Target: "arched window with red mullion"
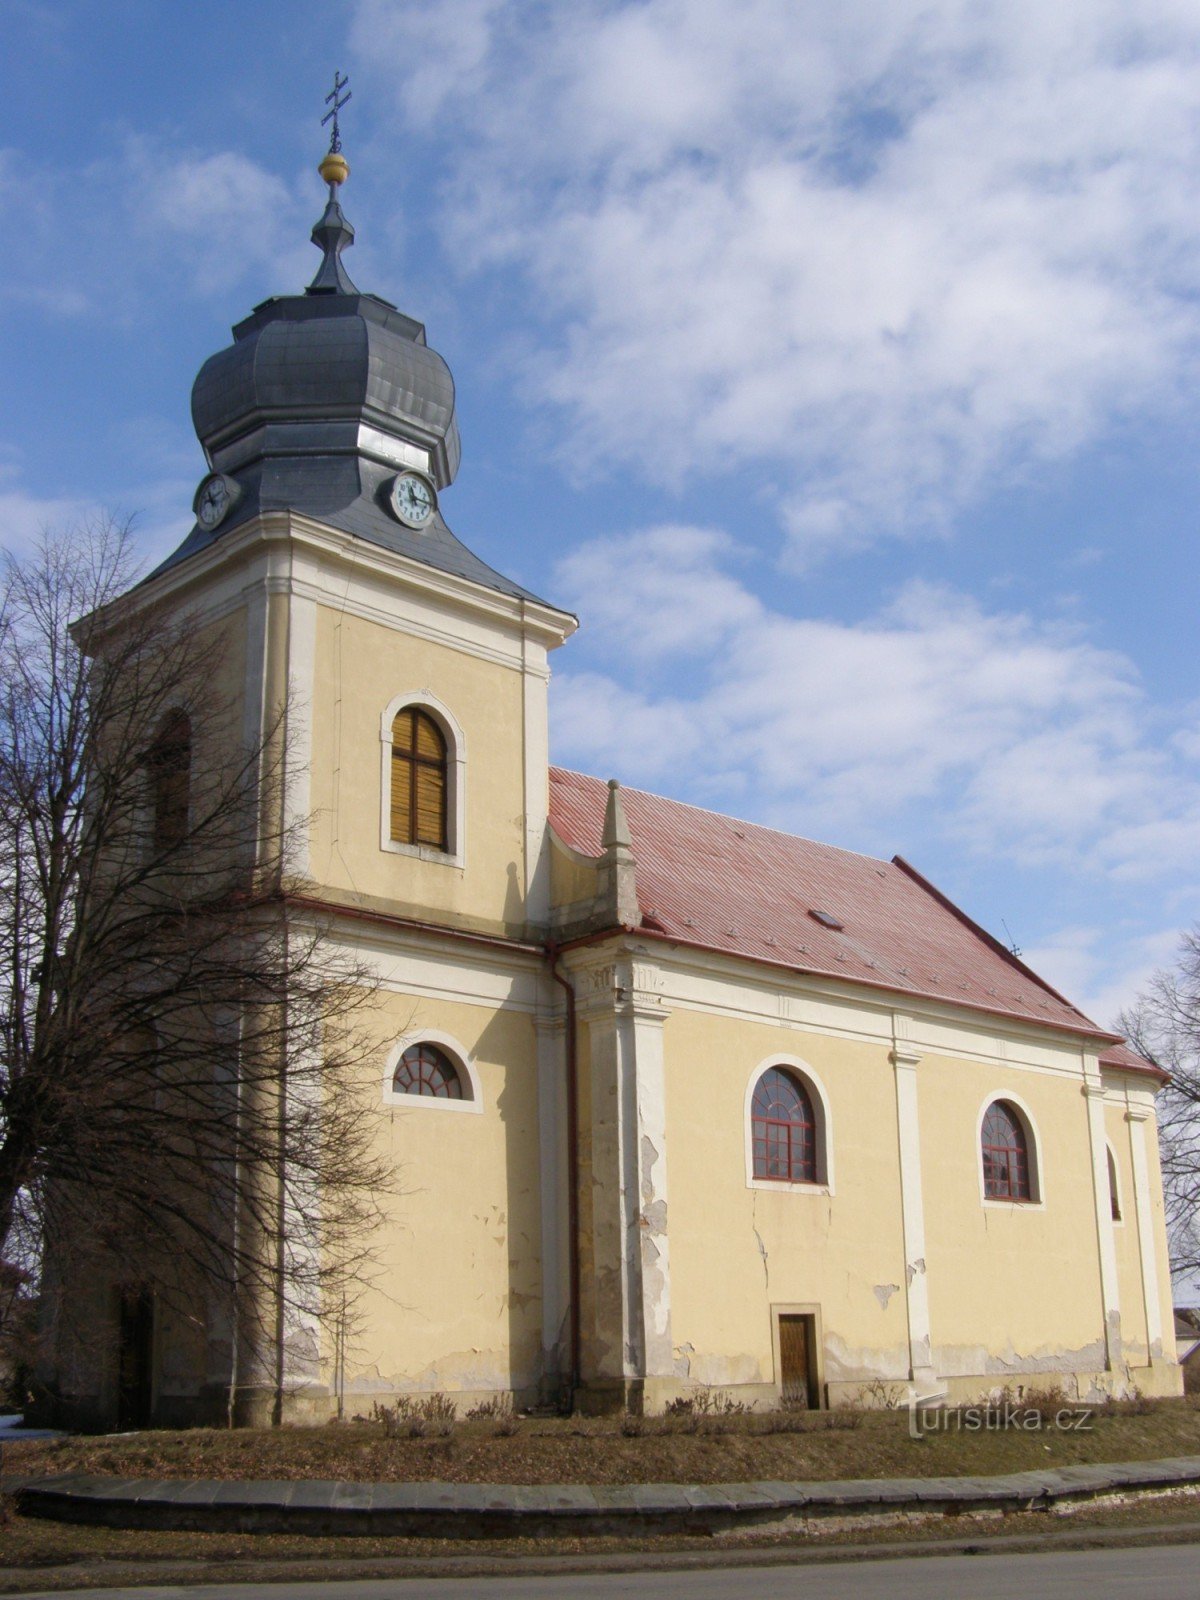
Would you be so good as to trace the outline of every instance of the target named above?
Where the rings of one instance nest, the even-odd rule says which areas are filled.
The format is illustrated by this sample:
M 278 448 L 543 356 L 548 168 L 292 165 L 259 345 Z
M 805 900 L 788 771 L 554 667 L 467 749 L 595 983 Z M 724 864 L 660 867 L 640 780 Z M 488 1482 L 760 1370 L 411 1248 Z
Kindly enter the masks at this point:
M 991 1200 L 1030 1201 L 1033 1197 L 1029 1153 L 1029 1140 L 1020 1116 L 1012 1107 L 1001 1101 L 995 1101 L 988 1108 L 983 1120 L 981 1135 L 981 1151 L 985 1197 Z
M 392 1082 L 394 1092 L 398 1093 L 457 1100 L 471 1097 L 464 1094 L 462 1078 L 448 1056 L 436 1046 L 427 1041 L 407 1047 L 402 1054 L 394 1070 Z
M 752 1128 L 753 1172 L 755 1178 L 785 1182 L 818 1182 L 818 1127 L 811 1096 L 799 1077 L 782 1067 L 772 1067 L 765 1071 L 756 1084 L 752 1101 Z

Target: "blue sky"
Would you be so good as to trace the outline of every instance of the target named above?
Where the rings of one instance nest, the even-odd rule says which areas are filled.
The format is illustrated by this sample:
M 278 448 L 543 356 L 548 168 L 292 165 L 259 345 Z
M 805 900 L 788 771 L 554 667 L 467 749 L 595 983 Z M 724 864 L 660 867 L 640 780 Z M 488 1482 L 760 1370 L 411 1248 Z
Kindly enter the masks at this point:
M 1197 351 L 1200 334 L 1200 10 L 1175 0 L 960 3 L 650 0 L 635 4 L 459 0 L 162 4 L 160 0 L 6 0 L 2 177 L 5 193 L 0 528 L 9 544 L 98 507 L 136 515 L 148 557 L 179 541 L 204 464 L 187 410 L 193 374 L 257 300 L 305 284 L 317 262 L 306 236 L 320 209 L 321 103 L 336 65 L 352 78 L 344 124 L 354 279 L 420 318 L 457 377 L 463 470 L 442 504 L 451 526 L 486 559 L 582 617 L 582 631 L 555 659 L 552 748 L 560 761 L 878 855 L 900 852 L 1102 1021 L 1111 1019 L 1196 918 L 1200 880 L 1200 689 L 1196 683 Z

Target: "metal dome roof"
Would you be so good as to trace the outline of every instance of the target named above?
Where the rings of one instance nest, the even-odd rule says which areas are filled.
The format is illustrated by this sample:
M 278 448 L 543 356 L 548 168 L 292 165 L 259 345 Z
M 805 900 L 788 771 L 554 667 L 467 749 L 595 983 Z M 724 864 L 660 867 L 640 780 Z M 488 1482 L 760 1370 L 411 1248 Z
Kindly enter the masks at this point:
M 211 469 L 235 480 L 239 492 L 229 515 L 211 530 L 197 524 L 179 548 L 156 570 L 170 569 L 263 511 L 296 510 L 355 536 L 509 595 L 538 598 L 490 568 L 455 537 L 439 512 L 419 533 L 400 524 L 388 509 L 388 487 L 398 470 L 425 471 L 439 491 L 452 484 L 461 455 L 452 376 L 444 359 L 427 345 L 424 326 L 379 297 L 358 291 L 340 258 L 355 236 L 335 197 L 338 179 L 330 182 L 330 199 L 311 236 L 323 255 L 316 277 L 304 294 L 269 298 L 233 329 L 234 342 L 205 361 L 193 385 L 191 414 Z

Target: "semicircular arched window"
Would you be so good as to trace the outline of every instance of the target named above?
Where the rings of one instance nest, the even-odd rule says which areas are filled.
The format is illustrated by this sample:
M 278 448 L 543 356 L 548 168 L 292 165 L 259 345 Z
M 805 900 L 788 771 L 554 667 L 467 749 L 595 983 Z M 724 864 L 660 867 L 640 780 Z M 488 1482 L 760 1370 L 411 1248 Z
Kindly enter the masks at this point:
M 401 844 L 425 845 L 444 852 L 448 847 L 447 804 L 447 743 L 443 731 L 430 714 L 410 705 L 398 712 L 393 720 L 390 799 L 390 838 Z
M 981 1151 L 985 1198 L 1026 1202 L 1033 1198 L 1029 1142 L 1022 1119 L 1013 1107 L 1002 1101 L 995 1101 L 988 1108 L 983 1120 L 981 1135 Z
M 756 1084 L 752 1101 L 753 1174 L 755 1178 L 791 1182 L 817 1182 L 819 1161 L 817 1123 L 811 1096 L 798 1076 L 784 1068 L 772 1066 L 764 1072 Z
M 392 1082 L 393 1090 L 397 1093 L 457 1100 L 470 1098 L 469 1092 L 464 1094 L 463 1078 L 449 1057 L 435 1045 L 424 1042 L 409 1046 L 402 1054 L 394 1070 Z

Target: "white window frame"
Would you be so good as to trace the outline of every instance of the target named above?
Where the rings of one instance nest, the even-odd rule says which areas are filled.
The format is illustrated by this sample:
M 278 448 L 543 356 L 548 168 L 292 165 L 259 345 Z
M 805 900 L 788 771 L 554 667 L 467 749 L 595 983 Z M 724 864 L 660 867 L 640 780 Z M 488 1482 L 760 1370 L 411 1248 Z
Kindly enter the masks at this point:
M 465 740 L 461 726 L 446 706 L 426 690 L 410 690 L 394 696 L 383 710 L 381 717 L 380 847 L 384 851 L 462 868 L 465 862 Z M 391 818 L 392 726 L 397 713 L 409 707 L 415 707 L 429 713 L 438 724 L 446 741 L 447 784 L 446 809 L 448 848 L 444 851 L 429 845 L 403 842 L 392 839 L 390 833 Z
M 984 1207 L 1012 1212 L 1033 1212 L 1046 1210 L 1046 1188 L 1043 1169 L 1042 1143 L 1035 1119 L 1027 1104 L 1017 1093 L 1005 1088 L 990 1092 L 985 1098 L 978 1112 L 975 1130 L 974 1154 L 981 1202 Z M 998 1102 L 1013 1106 L 1023 1123 L 1026 1140 L 1030 1185 L 1030 1198 L 1026 1200 L 993 1198 L 986 1194 L 982 1151 L 982 1124 L 990 1107 Z
M 834 1163 L 832 1118 L 828 1094 L 821 1079 L 808 1062 L 796 1056 L 775 1052 L 764 1058 L 751 1071 L 745 1090 L 742 1119 L 744 1136 L 746 1187 L 752 1189 L 833 1196 L 834 1192 Z M 753 1098 L 755 1089 L 762 1075 L 772 1067 L 781 1067 L 793 1072 L 804 1082 L 814 1109 L 818 1179 L 814 1182 L 759 1178 L 754 1171 L 753 1134 Z
M 457 1039 L 447 1033 L 432 1028 L 418 1028 L 407 1033 L 396 1042 L 388 1053 L 383 1078 L 383 1098 L 385 1105 L 395 1108 L 464 1114 L 482 1114 L 484 1109 L 482 1081 L 470 1054 Z M 405 1050 L 416 1044 L 432 1044 L 445 1053 L 459 1074 L 470 1097 L 458 1099 L 396 1091 L 393 1086 L 394 1073 Z

